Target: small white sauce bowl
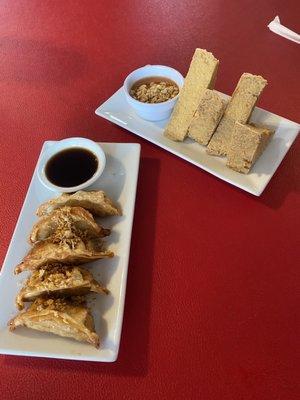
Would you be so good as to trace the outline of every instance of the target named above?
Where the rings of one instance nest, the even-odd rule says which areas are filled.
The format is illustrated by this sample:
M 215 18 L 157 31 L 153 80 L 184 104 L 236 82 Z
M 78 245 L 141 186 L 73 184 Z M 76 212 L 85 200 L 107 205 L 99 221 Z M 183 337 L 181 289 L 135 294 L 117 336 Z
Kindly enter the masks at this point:
M 135 82 L 141 79 L 152 77 L 164 77 L 170 79 L 176 83 L 179 88 L 179 94 L 184 82 L 184 78 L 178 71 L 171 67 L 160 65 L 147 65 L 135 70 L 128 75 L 125 80 L 123 86 L 124 91 L 127 101 L 140 117 L 149 121 L 157 121 L 169 118 L 171 114 L 179 95 L 167 101 L 159 103 L 143 103 L 133 98 L 130 94 L 130 90 Z
M 101 175 L 105 167 L 106 161 L 105 154 L 100 145 L 93 141 L 85 138 L 76 137 L 72 138 L 64 139 L 55 143 L 48 148 L 44 153 L 41 158 L 39 162 L 37 171 L 38 177 L 42 184 L 52 191 L 65 192 L 63 193 L 75 192 L 86 188 L 96 181 Z M 87 150 L 93 153 L 97 157 L 98 161 L 98 166 L 96 171 L 92 177 L 85 182 L 79 185 L 71 187 L 64 187 L 58 186 L 50 182 L 47 177 L 45 169 L 48 161 L 56 154 L 62 151 L 71 148 L 82 148 Z

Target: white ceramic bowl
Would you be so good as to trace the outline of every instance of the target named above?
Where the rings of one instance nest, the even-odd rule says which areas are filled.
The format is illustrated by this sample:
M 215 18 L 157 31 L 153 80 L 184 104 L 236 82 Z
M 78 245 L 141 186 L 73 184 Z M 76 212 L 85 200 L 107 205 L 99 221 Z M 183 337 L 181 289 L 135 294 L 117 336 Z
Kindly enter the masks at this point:
M 175 69 L 167 66 L 159 65 L 147 65 L 135 70 L 128 75 L 124 82 L 123 88 L 127 101 L 140 117 L 149 121 L 159 121 L 168 118 L 171 114 L 176 102 L 178 99 L 178 95 L 171 99 L 165 102 L 150 104 L 141 102 L 130 96 L 130 90 L 135 82 L 141 79 L 149 77 L 164 77 L 173 80 L 178 86 L 180 91 L 184 82 L 183 76 Z
M 105 167 L 106 161 L 105 154 L 100 145 L 91 140 L 84 138 L 76 137 L 78 138 L 70 138 L 59 141 L 54 144 L 45 151 L 42 157 L 39 162 L 38 167 L 37 173 L 40 180 L 47 188 L 54 191 L 63 192 L 75 192 L 86 188 L 96 181 L 101 175 Z M 71 187 L 64 187 L 58 186 L 54 184 L 49 181 L 46 175 L 45 170 L 46 165 L 50 158 L 59 152 L 71 148 L 83 148 L 92 152 L 97 157 L 98 161 L 98 167 L 95 173 L 90 179 L 83 183 L 79 185 Z

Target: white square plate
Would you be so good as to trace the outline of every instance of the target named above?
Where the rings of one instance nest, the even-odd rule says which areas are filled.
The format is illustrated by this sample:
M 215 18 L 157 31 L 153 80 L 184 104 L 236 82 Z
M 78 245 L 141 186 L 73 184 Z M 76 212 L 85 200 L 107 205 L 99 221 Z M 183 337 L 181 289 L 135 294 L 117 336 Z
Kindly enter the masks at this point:
M 210 156 L 206 153 L 205 148 L 188 138 L 183 142 L 175 142 L 163 136 L 163 132 L 168 120 L 156 122 L 151 122 L 141 119 L 128 104 L 121 88 L 95 111 L 97 115 L 102 117 L 155 144 L 197 166 L 225 181 L 257 196 L 261 195 L 273 175 L 297 136 L 300 125 L 281 117 L 259 108 L 255 108 L 250 121 L 267 125 L 275 129 L 275 134 L 272 140 L 263 154 L 255 164 L 251 172 L 247 175 L 236 172 L 226 167 L 226 162 L 225 158 Z M 227 95 L 220 93 L 223 98 L 228 99 Z
M 105 284 L 110 291 L 109 296 L 91 295 L 90 305 L 94 316 L 96 332 L 100 335 L 100 350 L 88 344 L 24 328 L 17 328 L 12 334 L 7 327 L 7 323 L 17 312 L 15 305 L 15 298 L 27 274 L 23 273 L 15 276 L 13 272 L 15 267 L 22 259 L 29 249 L 27 239 L 33 224 L 38 220 L 35 214 L 38 205 L 59 194 L 47 189 L 40 183 L 35 170 L 0 274 L 0 354 L 6 354 L 67 359 L 111 362 L 116 360 L 118 354 L 122 323 L 130 246 L 140 154 L 140 144 L 100 143 L 107 157 L 106 167 L 101 177 L 89 189 L 102 189 L 121 207 L 123 215 L 119 217 L 111 217 L 99 219 L 100 223 L 105 227 L 112 227 L 111 236 L 106 240 L 108 248 L 116 253 L 113 259 L 106 259 L 87 264 L 94 276 Z M 49 146 L 54 142 L 45 142 L 41 154 Z

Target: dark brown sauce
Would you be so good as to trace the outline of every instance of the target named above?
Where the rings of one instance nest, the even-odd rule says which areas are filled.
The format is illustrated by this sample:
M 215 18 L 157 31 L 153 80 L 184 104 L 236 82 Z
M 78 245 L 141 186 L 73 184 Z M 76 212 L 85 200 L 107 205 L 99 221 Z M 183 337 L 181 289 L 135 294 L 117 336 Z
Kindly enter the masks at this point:
M 98 158 L 90 151 L 83 148 L 71 148 L 59 152 L 50 158 L 46 165 L 45 172 L 47 178 L 52 184 L 63 187 L 70 187 L 79 185 L 90 179 L 95 173 L 98 167 Z
M 177 87 L 179 86 L 171 79 L 165 77 L 153 76 L 152 77 L 148 77 L 137 80 L 132 86 L 130 90 L 136 90 L 136 88 L 144 84 L 148 85 L 149 84 L 152 82 L 156 83 L 165 82 L 168 84 L 166 85 L 173 85 Z

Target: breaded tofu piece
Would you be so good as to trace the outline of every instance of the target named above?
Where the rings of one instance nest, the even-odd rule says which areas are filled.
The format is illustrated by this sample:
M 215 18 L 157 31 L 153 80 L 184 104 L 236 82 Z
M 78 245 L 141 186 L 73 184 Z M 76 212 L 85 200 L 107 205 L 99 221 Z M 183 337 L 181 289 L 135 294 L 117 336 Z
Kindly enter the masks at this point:
M 194 54 L 183 86 L 180 91 L 178 101 L 175 106 L 169 122 L 166 127 L 164 134 L 167 137 L 175 141 L 183 141 L 187 135 L 190 124 L 197 108 L 204 93 L 207 88 L 213 88 L 218 68 L 219 62 L 213 55 L 213 54 L 202 49 L 196 49 Z
M 206 89 L 198 107 L 190 125 L 188 132 L 188 136 L 196 141 L 200 144 L 206 146 L 217 127 L 222 117 L 225 110 L 226 104 L 225 100 L 223 100 L 215 90 Z
M 263 77 L 244 72 L 241 77 L 233 94 L 227 106 L 222 119 L 207 147 L 207 153 L 211 155 L 222 156 L 227 156 L 228 148 L 230 142 L 235 122 L 239 122 L 245 125 L 248 121 L 259 97 L 267 83 L 267 82 Z
M 234 126 L 233 132 L 228 150 L 227 159 L 227 166 L 236 171 L 247 174 L 256 161 L 264 151 L 274 133 L 274 131 L 262 126 L 256 126 L 252 124 L 246 125 L 236 122 Z

